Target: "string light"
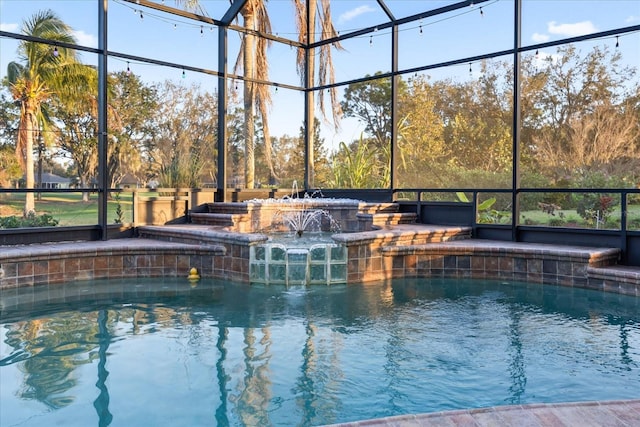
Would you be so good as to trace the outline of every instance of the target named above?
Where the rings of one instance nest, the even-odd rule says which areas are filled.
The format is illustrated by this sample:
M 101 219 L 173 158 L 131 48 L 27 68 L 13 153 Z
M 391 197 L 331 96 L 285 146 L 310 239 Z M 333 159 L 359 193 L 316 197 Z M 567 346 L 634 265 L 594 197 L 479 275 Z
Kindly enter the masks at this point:
M 484 17 L 484 13 L 482 7 L 479 8 L 481 17 Z
M 195 27 L 200 26 L 202 35 L 203 26 L 201 25 L 182 22 L 175 23 L 173 19 L 167 19 L 153 14 L 147 13 L 147 17 L 150 16 L 155 19 L 168 23 L 177 29 L 178 24 L 182 25 Z M 463 15 L 472 11 L 473 10 L 462 12 L 436 21 L 430 22 L 425 25 L 431 25 Z M 136 8 L 131 8 L 134 14 L 139 14 L 141 19 L 144 19 L 143 11 Z M 417 26 L 421 35 L 424 33 L 424 29 L 422 28 L 425 24 L 421 20 L 419 26 Z M 470 0 L 469 5 L 471 9 L 474 9 L 476 4 L 474 0 Z M 123 0 L 113 0 L 117 3 L 130 8 L 121 1 Z M 405 31 L 417 28 L 415 27 L 408 27 L 399 31 Z M 481 16 L 484 16 L 484 12 L 483 7 L 479 7 Z M 492 0 L 487 5 L 492 5 L 500 0 Z M 376 26 L 372 31 L 376 32 L 379 30 Z M 344 30 L 340 31 L 337 31 L 338 37 Z M 372 46 L 372 36 L 370 36 L 370 43 Z M 214 31 L 213 26 L 209 30 Z M 278 37 L 279 33 L 273 33 Z M 141 4 L 138 0 L 136 4 Z M 350 32 L 354 30 L 346 30 Z M 296 34 L 294 33 L 286 33 L 289 34 Z M 160 0 L 162 1 L 164 4 L 164 0 Z
M 539 51 L 537 48 L 535 53 L 536 59 L 539 55 Z
M 615 47 L 618 48 L 619 46 L 619 36 L 616 36 L 616 42 Z
M 200 33 L 202 37 L 204 35 L 203 26 L 200 27 Z
M 186 73 L 184 69 L 182 71 L 182 78 L 185 79 L 186 77 Z
M 470 61 L 469 66 L 469 73 L 472 74 L 472 64 Z
M 57 48 L 57 47 L 58 46 L 54 47 L 53 54 L 54 57 L 58 57 L 59 56 L 59 52 Z
M 373 36 L 370 36 L 370 38 L 369 43 L 371 47 L 373 43 Z
M 130 65 L 129 67 L 129 63 L 127 60 L 127 67 L 126 71 L 127 75 L 130 75 L 131 74 Z

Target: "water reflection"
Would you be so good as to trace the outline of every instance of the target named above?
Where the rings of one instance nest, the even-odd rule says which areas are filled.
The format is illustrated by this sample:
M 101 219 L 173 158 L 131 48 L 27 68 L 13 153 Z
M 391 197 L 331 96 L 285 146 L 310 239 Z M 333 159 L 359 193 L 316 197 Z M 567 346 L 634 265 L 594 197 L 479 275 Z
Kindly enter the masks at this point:
M 93 403 L 99 418 L 98 426 L 103 427 L 110 425 L 113 417 L 109 410 L 109 394 L 106 382 L 109 373 L 106 368 L 107 356 L 107 352 L 111 337 L 107 327 L 108 313 L 105 309 L 98 312 L 98 321 L 99 333 L 97 337 L 99 340 L 98 355 L 99 359 L 97 368 L 98 374 L 98 379 L 96 386 L 100 391 L 99 395 Z
M 35 293 L 25 306 L 4 298 L 0 322 L 0 368 L 3 408 L 0 424 L 12 425 L 38 415 L 50 426 L 57 415 L 68 418 L 92 402 L 94 415 L 84 414 L 85 425 L 155 425 L 171 418 L 170 425 L 317 425 L 412 412 L 515 403 L 591 399 L 640 397 L 640 375 L 627 374 L 640 371 L 640 319 L 637 299 L 580 290 L 519 284 L 410 279 L 373 285 L 284 289 L 204 281 L 195 288 L 179 283 L 138 282 L 106 292 L 114 284 L 94 283 L 90 299 L 75 298 L 71 283 L 59 299 Z M 40 401 L 42 409 L 19 403 Z M 549 378 L 565 382 L 550 387 Z

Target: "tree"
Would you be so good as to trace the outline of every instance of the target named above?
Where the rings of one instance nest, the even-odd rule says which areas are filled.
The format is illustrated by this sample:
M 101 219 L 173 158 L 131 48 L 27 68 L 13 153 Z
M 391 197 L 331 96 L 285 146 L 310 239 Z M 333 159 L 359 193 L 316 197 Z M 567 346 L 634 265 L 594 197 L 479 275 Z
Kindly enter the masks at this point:
M 467 170 L 479 170 L 491 174 L 504 172 L 511 169 L 511 149 L 512 145 L 511 130 L 511 101 L 510 82 L 503 71 L 508 64 L 484 62 L 482 63 L 481 76 L 477 79 L 464 82 L 454 82 L 450 80 L 439 81 L 435 85 L 437 96 L 436 108 L 440 115 L 444 128 L 444 139 L 450 154 L 449 161 L 451 165 Z
M 76 67 L 76 78 L 73 83 L 73 89 L 72 94 L 61 98 L 53 96 L 50 101 L 50 109 L 55 117 L 54 121 L 57 125 L 57 144 L 61 151 L 72 159 L 76 175 L 81 188 L 90 188 L 92 178 L 96 176 L 98 163 L 97 118 L 97 73 L 94 67 L 87 66 Z M 85 191 L 82 196 L 82 201 L 89 202 L 89 193 Z
M 420 76 L 409 79 L 406 90 L 401 93 L 398 104 L 398 152 L 399 156 L 398 181 L 400 187 L 434 186 L 433 181 L 443 185 L 439 172 L 440 167 L 447 164 L 447 158 L 450 154 L 450 149 L 444 142 L 444 124 L 436 108 L 436 94 L 434 88 L 424 76 Z
M 555 56 L 544 59 L 543 66 L 536 69 L 528 68 L 529 80 L 538 79 L 539 83 L 534 89 L 525 91 L 531 112 L 525 111 L 529 138 L 523 145 L 531 150 L 536 161 L 535 167 L 546 172 L 553 180 L 563 179 L 577 172 L 581 176 L 593 172 L 624 175 L 635 174 L 640 164 L 640 122 L 634 99 L 640 91 L 636 78 L 637 69 L 622 66 L 620 52 L 612 52 L 607 48 L 595 47 L 583 57 L 573 45 L 559 47 Z
M 294 180 L 298 182 L 302 182 L 304 177 L 304 159 L 301 155 L 305 149 L 305 128 L 301 125 L 299 135 L 296 137 L 285 135 L 274 139 L 274 165 L 280 176 L 287 177 L 280 183 L 286 186 L 291 186 Z M 315 182 L 317 188 L 328 185 L 331 179 L 331 168 L 329 163 L 328 154 L 320 134 L 320 123 L 319 119 L 315 118 L 312 136 L 313 141 L 312 146 L 314 152 L 313 157 L 315 160 Z
M 201 185 L 203 171 L 214 168 L 211 153 L 215 159 L 215 145 L 217 138 L 217 104 L 216 95 L 201 91 L 198 85 L 187 87 L 178 85 L 166 80 L 159 89 L 159 109 L 155 115 L 152 137 L 145 142 L 145 155 L 149 163 L 149 176 L 159 178 L 162 186 L 173 187 L 197 187 Z
M 117 114 L 109 114 L 109 134 L 112 138 L 108 146 L 108 173 L 111 188 L 117 187 L 124 176 L 129 173 L 141 181 L 145 180 L 142 155 L 144 148 L 143 143 L 151 138 L 153 130 L 151 125 L 159 107 L 158 91 L 156 85 L 145 85 L 138 75 L 128 72 L 118 72 L 109 76 L 109 104 Z
M 25 40 L 20 42 L 18 49 L 20 60 L 8 63 L 7 76 L 11 93 L 15 101 L 20 103 L 20 120 L 16 151 L 17 157 L 25 174 L 26 189 L 33 189 L 35 184 L 33 150 L 39 129 L 38 124 L 42 119 L 42 106 L 54 92 L 62 97 L 69 93 L 67 85 L 73 80 L 77 63 L 75 51 L 62 47 L 56 48 L 43 44 Z M 21 32 L 25 35 L 65 43 L 76 43 L 71 28 L 66 24 L 51 10 L 39 12 L 23 23 Z M 24 216 L 35 213 L 35 204 L 34 193 L 29 192 L 25 195 Z
M 355 83 L 348 85 L 345 91 L 341 107 L 345 117 L 353 117 L 358 119 L 364 123 L 365 127 L 364 131 L 370 135 L 373 139 L 376 147 L 382 147 L 390 144 L 391 130 L 392 126 L 391 117 L 392 104 L 391 89 L 391 78 L 381 78 L 378 79 Z M 406 84 L 400 83 L 400 92 L 406 89 Z M 381 74 L 381 72 L 377 72 L 373 76 Z M 368 75 L 365 77 L 372 77 Z
M 19 111 L 16 105 L 7 97 L 7 93 L 3 92 L 0 95 L 0 187 L 10 187 L 13 182 L 17 182 L 21 175 L 21 169 L 15 154 L 15 143 L 17 135 L 19 116 Z
M 332 20 L 329 0 L 322 0 L 319 8 L 317 0 L 294 0 L 294 6 L 298 31 L 299 43 L 310 45 L 317 41 L 317 34 L 322 39 L 337 37 L 338 33 L 334 27 Z M 306 69 L 310 74 L 309 84 L 321 86 L 335 84 L 335 75 L 332 57 L 332 48 L 342 51 L 342 46 L 338 41 L 331 44 L 324 44 L 318 48 L 310 50 L 308 57 L 304 49 L 297 49 L 297 68 L 303 86 L 306 86 Z M 322 166 L 317 164 L 316 149 L 315 126 L 314 92 L 310 92 L 311 101 L 309 105 L 314 128 L 310 134 L 314 135 L 309 142 L 310 144 L 309 151 L 302 150 L 308 157 L 309 175 L 312 181 L 307 184 L 316 187 L 326 179 L 318 169 Z M 342 115 L 342 107 L 338 99 L 338 87 L 332 86 L 328 91 L 329 95 L 331 116 L 336 130 L 339 126 L 339 122 Z M 319 90 L 317 98 L 318 106 L 323 117 L 326 118 L 325 91 Z M 316 80 L 316 49 L 318 49 L 318 71 Z M 307 3 L 312 13 L 308 14 L 309 19 L 307 23 Z
M 242 38 L 240 52 L 235 67 L 236 72 L 243 71 L 245 77 L 243 93 L 244 107 L 244 121 L 245 159 L 245 186 L 250 189 L 255 187 L 255 108 L 259 112 L 262 120 L 266 159 L 271 173 L 275 177 L 271 156 L 272 151 L 270 145 L 271 141 L 268 123 L 268 107 L 271 102 L 271 94 L 267 85 L 255 83 L 255 80 L 268 81 L 268 67 L 266 51 L 271 42 L 267 39 L 255 36 L 253 32 L 246 32 Z M 243 26 L 248 29 L 271 34 L 271 25 L 264 0 L 248 0 L 240 12 L 243 19 Z

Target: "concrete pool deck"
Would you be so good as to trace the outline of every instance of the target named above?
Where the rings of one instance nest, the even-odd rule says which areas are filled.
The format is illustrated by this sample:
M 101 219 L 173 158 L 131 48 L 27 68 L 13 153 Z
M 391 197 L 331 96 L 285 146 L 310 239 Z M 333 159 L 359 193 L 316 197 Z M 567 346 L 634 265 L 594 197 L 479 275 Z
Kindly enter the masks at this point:
M 399 416 L 337 424 L 331 425 L 335 427 L 425 427 L 430 426 L 457 427 L 513 426 L 522 427 L 607 427 L 612 426 L 627 427 L 640 426 L 640 400 L 628 400 L 626 401 L 605 401 L 570 403 L 520 405 L 463 410 L 447 411 L 431 413 Z

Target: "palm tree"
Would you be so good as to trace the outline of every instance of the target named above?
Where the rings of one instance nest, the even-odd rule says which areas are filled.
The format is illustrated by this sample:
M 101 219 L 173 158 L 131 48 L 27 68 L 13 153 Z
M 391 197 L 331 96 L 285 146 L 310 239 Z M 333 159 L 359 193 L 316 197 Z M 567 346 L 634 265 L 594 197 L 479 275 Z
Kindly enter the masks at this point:
M 321 0 L 320 8 L 317 0 L 294 0 L 299 41 L 300 43 L 310 45 L 318 41 L 316 37 L 318 33 L 321 39 L 335 38 L 338 34 L 333 25 L 330 8 L 330 0 Z M 339 50 L 343 49 L 340 42 L 325 44 L 319 47 L 318 63 L 319 63 L 317 84 L 321 86 L 335 83 L 335 76 L 332 58 L 332 47 Z M 332 87 L 329 91 L 330 105 L 334 127 L 338 128 L 342 112 L 336 87 Z M 297 68 L 304 87 L 306 77 L 305 64 L 306 60 L 304 49 L 298 49 L 297 56 Z M 308 184 L 313 185 L 315 166 L 313 142 L 313 138 L 309 138 L 310 147 L 307 154 L 311 180 Z M 315 80 L 316 55 L 313 48 L 308 56 L 308 70 Z M 325 116 L 325 99 L 323 91 L 319 91 L 318 104 L 321 114 Z M 313 99 L 310 103 L 312 123 L 316 120 L 313 108 L 314 104 Z M 307 3 L 311 12 L 307 23 Z M 314 80 L 310 80 L 313 86 Z M 309 96 L 313 97 L 312 91 Z
M 268 118 L 268 111 L 271 101 L 269 87 L 264 84 L 255 84 L 253 80 L 268 81 L 268 66 L 267 51 L 271 41 L 262 37 L 258 37 L 252 32 L 271 33 L 271 26 L 266 5 L 268 0 L 247 0 L 240 12 L 243 19 L 243 27 L 248 30 L 243 36 L 241 48 L 233 72 L 244 71 L 245 80 L 243 89 L 244 103 L 244 121 L 243 136 L 245 140 L 245 183 L 247 188 L 253 188 L 255 179 L 255 158 L 254 154 L 255 110 L 257 109 L 262 121 L 266 160 L 272 178 L 277 178 L 272 161 L 272 151 Z M 320 0 L 322 6 L 318 8 L 318 0 L 308 0 L 309 9 L 314 11 L 310 16 L 310 21 L 307 26 L 307 0 L 293 0 L 298 30 L 299 42 L 306 44 L 315 43 L 317 32 L 326 38 L 338 36 L 332 22 L 330 8 L 330 0 Z M 331 45 L 323 45 L 320 49 L 319 56 L 318 85 L 334 83 L 334 72 L 331 54 Z M 341 113 L 340 105 L 337 99 L 337 89 L 333 88 L 329 90 L 333 120 L 336 127 Z M 305 57 L 304 49 L 298 49 L 297 60 L 298 72 L 304 84 L 306 78 Z M 176 4 L 184 4 L 187 8 L 202 11 L 198 0 L 176 0 Z M 315 77 L 315 55 L 312 51 L 309 57 L 309 68 L 311 75 Z M 324 97 L 321 91 L 318 98 L 319 107 L 324 115 L 325 110 Z M 313 147 L 309 150 L 310 164 L 313 168 Z M 340 43 L 334 43 L 332 47 L 340 49 Z M 306 31 L 309 27 L 313 31 Z
M 12 95 L 15 101 L 20 104 L 20 117 L 16 151 L 17 158 L 25 174 L 26 189 L 33 189 L 35 181 L 33 147 L 39 133 L 39 124 L 44 118 L 42 106 L 56 91 L 61 91 L 70 81 L 63 76 L 62 69 L 66 64 L 77 64 L 75 51 L 62 47 L 53 49 L 50 45 L 24 40 L 18 46 L 19 62 L 9 62 L 7 70 L 7 77 Z M 76 43 L 71 28 L 66 24 L 51 10 L 37 12 L 22 25 L 22 33 L 28 36 L 64 43 Z M 24 216 L 35 213 L 34 192 L 25 194 Z
M 266 53 L 271 41 L 261 37 L 256 37 L 253 33 L 247 32 L 242 39 L 240 53 L 235 64 L 234 72 L 244 71 L 245 80 L 243 97 L 244 101 L 244 124 L 245 154 L 245 186 L 250 189 L 254 188 L 255 176 L 255 155 L 254 151 L 255 129 L 255 109 L 257 108 L 262 120 L 266 161 L 272 178 L 276 178 L 272 158 L 272 151 L 268 121 L 268 109 L 271 103 L 271 97 L 268 85 L 254 83 L 254 80 L 268 81 L 268 63 Z M 263 33 L 271 33 L 271 26 L 266 7 L 266 0 L 248 0 L 240 12 L 243 18 L 243 23 L 245 28 Z

